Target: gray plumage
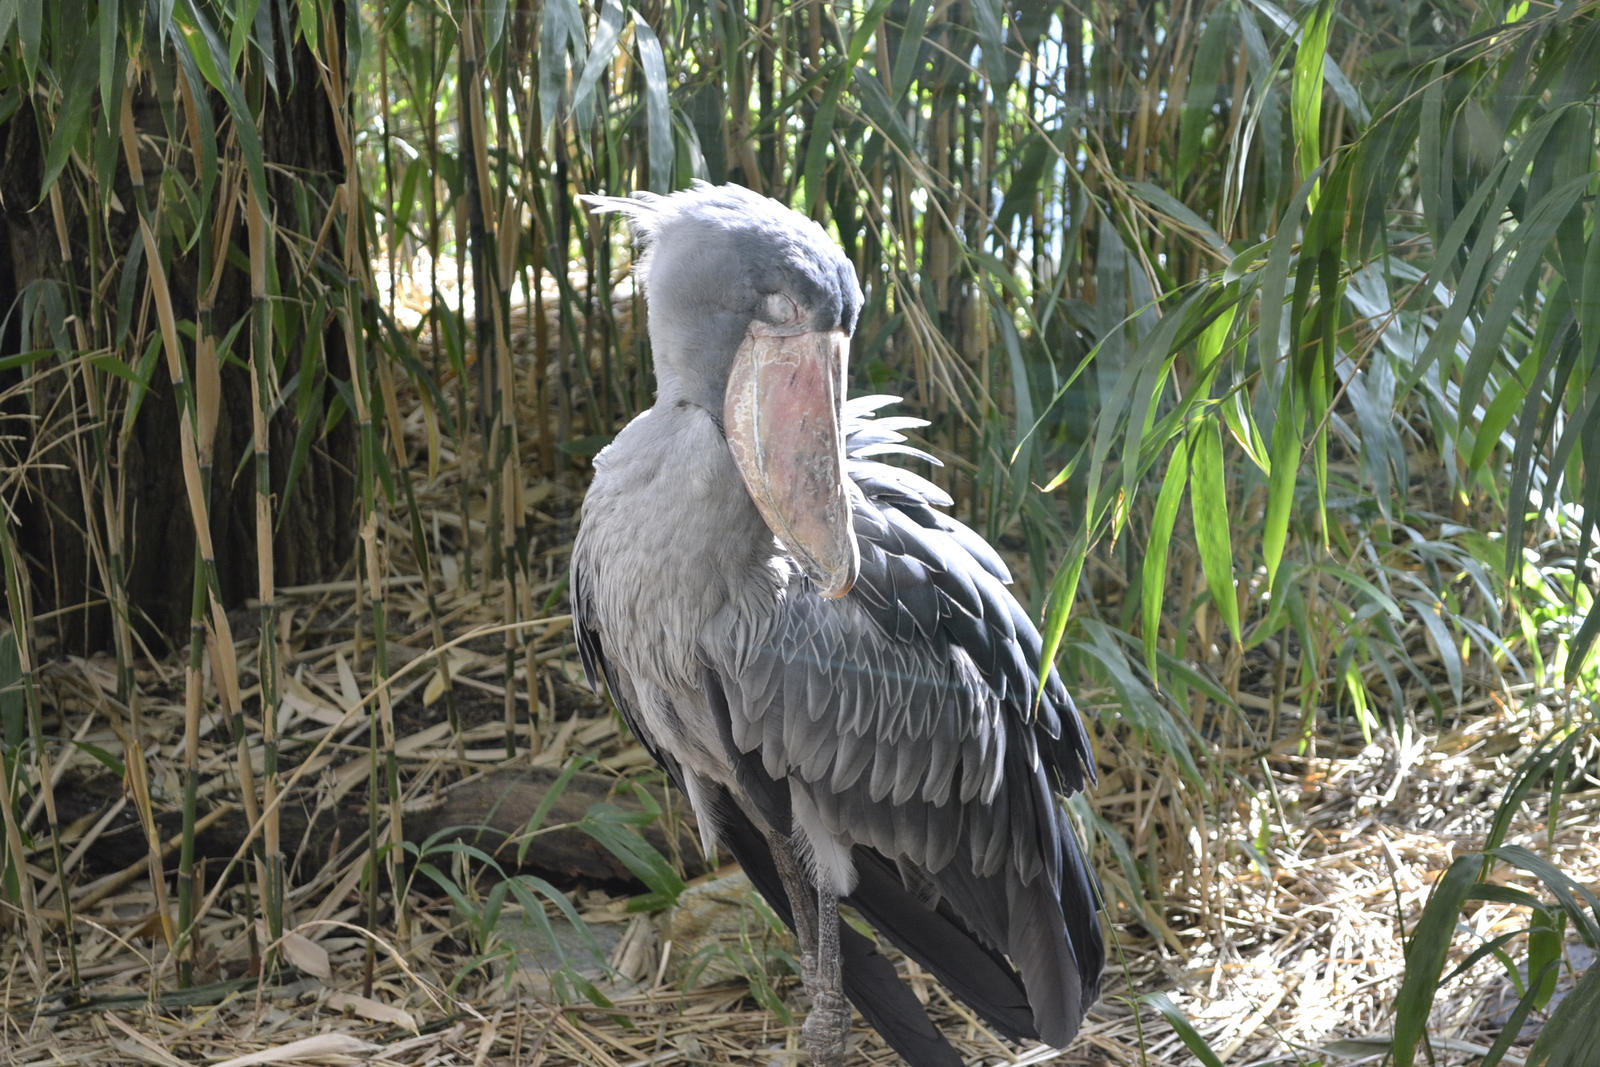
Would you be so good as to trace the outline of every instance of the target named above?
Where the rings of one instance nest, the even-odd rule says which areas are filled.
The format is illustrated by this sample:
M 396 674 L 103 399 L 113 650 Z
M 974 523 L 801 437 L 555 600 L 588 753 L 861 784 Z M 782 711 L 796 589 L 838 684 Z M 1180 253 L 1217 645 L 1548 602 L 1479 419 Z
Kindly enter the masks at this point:
M 891 397 L 826 402 L 843 449 L 842 504 L 858 565 L 846 594 L 825 598 L 829 565 L 774 537 L 788 512 L 760 498 L 730 396 L 734 379 L 779 389 L 761 346 L 849 334 L 862 302 L 852 268 L 819 227 L 778 204 L 736 187 L 701 187 L 663 197 L 592 198 L 596 210 L 627 214 L 644 254 L 634 269 L 645 290 L 658 382 L 658 400 L 599 455 L 573 555 L 571 591 L 579 646 L 592 683 L 603 676 L 628 724 L 691 799 L 705 840 L 729 847 L 803 940 L 809 988 L 820 1005 L 831 995 L 826 971 L 811 966 L 835 925 L 837 898 L 851 904 L 1005 1034 L 1066 1045 L 1096 994 L 1103 959 L 1095 885 L 1058 800 L 1094 777 L 1089 743 L 1070 699 L 1053 669 L 1038 693 L 1039 633 L 1007 589 L 1007 567 L 981 538 L 940 510 L 950 501 L 934 484 L 884 459 L 928 458 L 899 433 L 923 422 L 875 415 Z M 842 933 L 843 990 L 911 1063 L 959 1063 L 881 958 L 847 926 Z M 756 417 L 754 433 L 795 433 L 776 400 Z M 814 1058 L 837 1063 L 831 1046 L 807 1025 Z M 792 380 L 827 385 L 828 365 L 807 380 L 804 361 Z M 794 416 L 820 435 L 815 404 Z

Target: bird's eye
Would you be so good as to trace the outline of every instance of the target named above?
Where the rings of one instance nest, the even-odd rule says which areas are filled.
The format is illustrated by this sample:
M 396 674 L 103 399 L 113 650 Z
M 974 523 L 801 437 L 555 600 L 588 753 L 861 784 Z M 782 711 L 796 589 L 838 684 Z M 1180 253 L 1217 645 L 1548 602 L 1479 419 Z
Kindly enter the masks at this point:
M 768 322 L 777 323 L 783 323 L 793 321 L 799 317 L 798 310 L 793 300 L 780 292 L 772 292 L 765 295 L 761 307 L 761 317 Z

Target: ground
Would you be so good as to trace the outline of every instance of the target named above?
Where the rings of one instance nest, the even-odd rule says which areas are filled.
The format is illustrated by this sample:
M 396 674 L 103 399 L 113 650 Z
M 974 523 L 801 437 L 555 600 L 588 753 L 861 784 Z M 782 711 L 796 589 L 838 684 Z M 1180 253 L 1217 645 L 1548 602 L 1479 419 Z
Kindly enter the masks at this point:
M 251 609 L 233 616 L 245 736 L 231 741 L 216 713 L 215 648 L 207 661 L 208 709 L 200 724 L 201 919 L 190 988 L 181 988 L 160 918 L 172 905 L 184 758 L 184 656 L 157 656 L 139 663 L 131 702 L 117 700 L 115 667 L 105 659 L 47 659 L 39 675 L 49 732 L 71 735 L 52 763 L 81 987 L 73 990 L 47 812 L 39 802 L 22 812 L 39 893 L 29 921 L 13 913 L 0 938 L 6 1016 L 0 1054 L 9 1063 L 776 1064 L 799 1062 L 800 985 L 786 936 L 724 866 L 702 869 L 684 811 L 608 707 L 584 686 L 564 605 L 565 556 L 584 482 L 579 463 L 522 475 L 530 561 L 510 597 L 462 547 L 481 537 L 489 512 L 450 473 L 471 469 L 474 457 L 454 455 L 419 490 L 433 562 L 425 575 L 400 518 L 387 524 L 388 700 L 374 699 L 371 600 L 351 580 L 280 592 L 278 636 L 285 676 L 277 790 L 289 890 L 279 976 L 257 982 L 267 936 L 248 832 L 265 768 L 255 673 L 260 637 Z M 1485 679 L 1477 703 L 1416 722 L 1405 708 L 1371 740 L 1336 716 L 1252 748 L 1249 702 L 1213 738 L 1212 772 L 1195 779 L 1145 747 L 1117 713 L 1113 692 L 1069 678 L 1094 734 L 1102 781 L 1081 809 L 1107 892 L 1112 965 L 1079 1042 L 1063 1053 L 1004 1044 L 908 962 L 906 975 L 971 1064 L 1192 1064 L 1198 1059 L 1158 1008 L 1180 1010 L 1220 1060 L 1233 1063 L 1375 1061 L 1384 1051 L 1410 936 L 1435 884 L 1455 857 L 1482 846 L 1503 791 L 1565 713 L 1560 692 L 1502 689 Z M 1489 953 L 1442 985 L 1430 1020 L 1435 1063 L 1476 1063 L 1497 1036 L 1517 999 L 1519 938 L 1505 963 Z M 1600 879 L 1600 782 L 1576 775 L 1554 811 L 1537 781 L 1507 835 L 1589 885 Z M 590 822 L 578 833 L 525 797 L 498 837 L 449 832 L 449 824 L 490 822 L 480 790 L 510 769 L 544 784 L 579 759 L 583 804 L 560 819 Z M 380 834 L 398 818 L 410 849 L 389 851 L 372 893 L 364 877 L 369 784 L 390 772 L 368 745 L 371 722 L 394 741 L 395 803 L 380 806 Z M 1495 900 L 1468 906 L 1452 958 L 1529 924 L 1527 909 Z M 595 845 L 597 820 L 626 835 L 650 822 L 656 846 L 620 860 Z M 854 1063 L 895 1063 L 875 1034 L 857 1025 Z M 678 875 L 654 865 L 662 851 L 691 876 L 682 910 L 663 907 Z M 167 876 L 157 893 L 149 877 L 150 840 L 161 841 Z M 1520 1062 L 1543 1016 L 1535 1015 L 1505 1062 Z M 1589 966 L 1587 950 L 1569 933 L 1564 944 L 1576 972 Z M 135 742 L 147 774 L 118 777 Z M 243 804 L 241 752 L 248 756 L 253 804 Z M 427 437 L 415 408 L 406 433 Z M 393 877 L 408 886 L 395 909 Z

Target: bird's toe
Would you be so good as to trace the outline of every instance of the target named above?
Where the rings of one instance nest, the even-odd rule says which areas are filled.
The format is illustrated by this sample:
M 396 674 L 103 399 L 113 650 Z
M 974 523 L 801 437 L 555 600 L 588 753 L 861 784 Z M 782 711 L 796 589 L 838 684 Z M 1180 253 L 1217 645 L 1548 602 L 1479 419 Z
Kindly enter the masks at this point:
M 835 992 L 825 991 L 814 996 L 811 1010 L 802 1027 L 802 1035 L 814 1067 L 843 1067 L 850 1022 L 850 1008 L 844 997 Z

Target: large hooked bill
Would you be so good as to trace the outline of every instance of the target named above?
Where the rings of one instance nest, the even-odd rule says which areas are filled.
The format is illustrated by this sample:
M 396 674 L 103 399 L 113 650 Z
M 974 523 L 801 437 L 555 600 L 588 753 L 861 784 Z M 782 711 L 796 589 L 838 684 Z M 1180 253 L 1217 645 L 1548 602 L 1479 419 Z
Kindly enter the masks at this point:
M 738 470 L 764 521 L 825 597 L 838 598 L 849 592 L 859 573 L 860 562 L 843 472 L 843 436 L 839 418 L 849 340 L 843 330 L 782 335 L 757 326 L 747 333 L 731 367 L 724 402 L 724 431 Z

